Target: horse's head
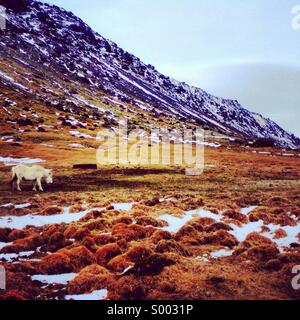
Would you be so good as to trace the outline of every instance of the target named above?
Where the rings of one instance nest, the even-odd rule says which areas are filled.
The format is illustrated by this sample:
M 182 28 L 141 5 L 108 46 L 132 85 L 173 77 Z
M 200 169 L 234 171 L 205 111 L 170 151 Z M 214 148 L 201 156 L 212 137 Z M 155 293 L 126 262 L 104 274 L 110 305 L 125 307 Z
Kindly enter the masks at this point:
M 46 170 L 46 174 L 45 176 L 47 185 L 48 184 L 52 184 L 53 182 L 53 172 L 50 168 L 50 170 Z

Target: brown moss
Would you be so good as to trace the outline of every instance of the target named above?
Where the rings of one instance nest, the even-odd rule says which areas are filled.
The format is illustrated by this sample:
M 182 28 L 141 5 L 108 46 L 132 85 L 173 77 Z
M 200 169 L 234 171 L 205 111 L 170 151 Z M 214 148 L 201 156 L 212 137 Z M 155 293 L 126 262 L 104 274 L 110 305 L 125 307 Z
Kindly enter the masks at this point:
M 278 254 L 278 259 L 283 263 L 287 264 L 289 263 L 300 264 L 300 252 L 289 252 L 287 253 L 283 253 L 279 255 Z
M 58 231 L 54 233 L 53 233 L 47 238 L 45 238 L 46 245 L 45 250 L 46 251 L 54 252 L 60 249 L 72 244 L 72 242 L 68 240 L 66 240 L 63 233 Z
M 277 215 L 282 214 L 286 211 L 284 210 L 286 209 L 279 207 L 275 208 L 271 208 L 269 211 L 270 214 L 273 215 Z
M 186 224 L 177 232 L 175 233 L 174 238 L 174 239 L 178 241 L 183 240 L 186 242 L 193 243 L 193 242 L 198 243 L 197 240 L 199 237 L 199 233 L 192 225 Z
M 110 260 L 116 256 L 121 254 L 122 253 L 120 248 L 117 244 L 113 243 L 112 244 L 108 244 L 98 249 L 95 256 L 98 263 L 105 266 Z
M 234 210 L 228 210 L 223 213 L 224 216 L 234 220 L 236 220 L 244 224 L 248 223 L 248 221 L 249 221 L 247 216 L 238 212 Z
M 66 241 L 65 240 L 64 234 L 61 232 L 56 232 L 52 234 L 50 234 L 52 235 L 48 238 L 47 243 L 51 245 L 59 243 Z
M 286 214 L 281 214 L 281 215 L 271 220 L 272 223 L 277 224 L 281 226 L 296 226 L 297 224 L 294 220 L 294 219 L 289 216 L 289 215 L 285 213 Z
M 42 259 L 39 265 L 40 272 L 44 274 L 61 274 L 66 273 L 74 271 L 73 270 L 70 257 L 62 253 L 55 253 L 47 256 L 43 258 Z
M 63 208 L 58 206 L 51 206 L 49 207 L 48 207 L 42 211 L 39 215 L 47 216 L 61 214 L 63 213 Z
M 79 274 L 72 280 L 68 284 L 67 289 L 69 294 L 81 294 L 91 292 L 95 290 L 105 289 L 112 280 L 112 276 L 108 270 L 103 267 L 96 264 L 92 265 L 88 266 L 81 270 Z
M 252 222 L 256 222 L 260 220 L 264 220 L 265 216 L 265 213 L 264 212 L 256 211 L 255 212 L 251 212 L 249 215 L 249 221 Z
M 153 234 L 150 238 L 153 243 L 156 244 L 161 240 L 170 240 L 172 238 L 172 234 L 170 232 L 162 230 L 158 230 L 153 233 Z
M 215 214 L 219 214 L 219 210 L 217 208 L 213 207 L 204 207 L 204 209 L 210 212 Z
M 11 229 L 7 228 L 0 228 L 0 242 L 7 242 L 11 241 L 9 240 L 9 236 L 12 231 Z
M 76 205 L 74 205 L 69 208 L 69 212 L 71 213 L 75 213 L 79 212 L 84 211 L 84 207 L 83 209 L 82 205 L 78 204 Z
M 85 238 L 84 239 L 82 242 L 83 247 L 84 246 L 92 252 L 95 253 L 98 249 L 99 248 L 96 243 L 93 237 L 91 236 L 89 236 Z
M 228 218 L 224 218 L 224 223 L 229 224 L 227 225 L 231 225 L 232 224 L 241 228 L 243 225 L 243 223 L 235 219 Z
M 259 233 L 254 232 L 249 234 L 245 240 L 245 241 L 241 242 L 237 248 L 235 252 L 236 255 L 242 255 L 242 257 L 253 260 L 266 261 L 276 259 L 278 254 L 279 254 L 279 250 L 277 249 L 277 245 L 271 240 L 259 234 Z
M 90 213 L 91 216 L 96 219 L 102 217 L 104 212 L 100 210 L 92 210 Z
M 160 204 L 160 198 L 157 196 L 149 200 L 144 201 L 143 203 L 145 206 L 152 207 L 158 204 Z
M 223 230 L 228 231 L 233 230 L 229 225 L 221 222 L 216 222 L 218 223 L 214 223 L 204 228 L 204 231 L 207 232 L 214 232 L 219 230 Z
M 171 252 L 184 256 L 191 256 L 191 253 L 185 248 L 179 244 L 174 240 L 161 240 L 157 245 L 155 249 L 156 252 L 161 253 Z
M 165 226 L 165 223 L 163 221 L 159 221 L 153 218 L 145 216 L 141 216 L 136 219 L 136 223 L 143 226 L 149 226 L 158 227 L 156 228 Z
M 92 213 L 88 212 L 90 213 L 88 213 L 78 221 L 83 223 L 86 222 L 90 222 L 88 221 L 93 220 L 95 219 Z
M 239 243 L 235 237 L 226 231 L 224 230 L 219 230 L 216 232 L 212 233 L 204 235 L 203 235 L 199 241 L 200 244 L 204 244 L 219 245 L 223 246 L 232 247 L 236 246 Z
M 267 200 L 267 205 L 270 206 L 277 206 L 289 204 L 291 202 L 286 198 L 285 198 L 278 196 L 274 196 Z
M 297 208 L 293 209 L 291 209 L 290 214 L 291 212 L 291 216 L 294 216 L 298 218 L 300 217 L 300 210 Z
M 294 220 L 290 215 L 285 212 L 289 212 L 289 209 L 276 207 L 277 208 L 268 208 L 264 207 L 266 208 L 261 208 L 250 213 L 249 217 L 250 221 L 254 222 L 255 221 L 263 220 L 265 224 L 269 224 L 271 223 L 282 226 L 294 226 L 297 224 Z
M 35 249 L 43 244 L 43 240 L 42 237 L 36 234 L 32 235 L 31 235 L 23 239 L 19 239 L 15 241 L 14 242 L 12 245 L 9 245 L 3 248 L 2 251 L 4 253 L 18 253 L 24 251 L 30 251 Z
M 128 251 L 127 256 L 130 261 L 134 263 L 134 267 L 132 270 L 133 273 L 140 276 L 145 275 L 151 275 L 158 274 L 162 271 L 164 267 L 169 266 L 175 263 L 175 261 L 167 256 L 162 254 L 156 254 L 150 249 L 145 246 L 141 245 L 133 248 Z
M 118 224 L 113 226 L 112 231 L 112 235 L 120 239 L 124 239 L 128 241 L 131 241 L 137 239 L 142 239 L 151 236 L 156 230 L 155 228 L 149 227 L 145 227 L 133 224 L 131 225 L 122 224 Z
M 66 229 L 66 226 L 62 224 L 55 224 L 53 225 L 45 226 L 43 229 L 42 237 L 46 239 L 50 237 L 54 234 L 58 232 L 64 233 Z
M 275 231 L 274 239 L 281 239 L 287 237 L 287 235 L 286 231 L 282 229 L 279 229 Z
M 271 231 L 269 227 L 263 226 L 262 226 L 260 231 L 261 233 L 270 232 Z
M 16 240 L 25 238 L 32 234 L 31 231 L 27 230 L 18 230 L 14 229 L 9 235 L 8 241 L 12 242 Z
M 266 267 L 264 268 L 270 271 L 277 271 L 281 269 L 283 265 L 282 262 L 278 259 L 272 259 L 268 261 L 267 261 L 264 267 Z
M 115 225 L 118 224 L 122 223 L 123 224 L 129 225 L 133 223 L 133 220 L 129 217 L 125 216 L 127 217 L 121 217 L 117 219 L 116 219 L 111 223 Z
M 6 268 L 8 270 L 14 273 L 22 273 L 28 275 L 33 275 L 37 273 L 38 273 L 38 271 L 35 266 L 35 264 L 30 261 L 21 261 L 23 262 L 13 264 Z
M 58 274 L 68 272 L 77 272 L 86 266 L 91 264 L 95 262 L 95 257 L 92 252 L 85 247 L 81 246 L 70 249 L 60 249 L 57 253 L 51 254 L 43 258 L 42 259 L 39 266 L 42 273 L 51 274 Z
M 127 268 L 133 265 L 133 264 L 129 259 L 127 256 L 127 254 L 121 254 L 123 255 L 119 255 L 110 260 L 108 264 L 107 265 L 108 269 L 112 270 L 112 271 L 121 273 Z
M 90 235 L 92 236 L 94 240 L 97 245 L 104 245 L 109 243 L 113 243 L 117 241 L 116 237 L 110 234 L 94 234 Z
M 203 231 L 205 227 L 217 222 L 214 219 L 205 217 L 199 217 L 192 219 L 189 223 L 189 225 L 193 226 L 197 231 Z
M 73 238 L 77 240 L 82 240 L 89 235 L 90 235 L 90 230 L 88 228 L 82 227 L 82 228 L 75 230 L 77 231 L 73 234 Z
M 194 198 L 188 197 L 182 201 L 185 205 L 186 206 L 186 210 L 190 210 L 197 209 L 204 206 L 204 200 L 201 198 Z
M 116 241 L 117 245 L 123 250 L 121 251 L 126 251 L 128 249 L 129 243 L 124 239 L 120 239 Z
M 265 245 L 270 246 L 276 246 L 276 244 L 271 240 L 270 239 L 263 236 L 256 232 L 252 232 L 246 237 L 245 242 L 247 242 L 252 247 L 257 246 L 261 246 Z
M 142 280 L 138 281 L 132 276 L 125 276 L 127 277 L 123 277 L 119 280 L 117 282 L 114 287 L 115 289 L 113 293 L 117 295 L 111 299 L 130 300 L 138 301 L 147 299 L 148 294 L 148 290 L 144 283 L 143 284 Z
M 274 246 L 270 246 L 264 245 L 266 246 L 261 245 L 263 246 L 256 246 L 249 249 L 244 253 L 243 252 L 243 256 L 247 257 L 247 259 L 253 259 L 261 261 L 267 261 L 272 259 L 276 259 L 277 255 L 279 254 L 279 250 L 275 247 Z
M 75 233 L 77 232 L 77 228 L 73 225 L 71 225 L 65 230 L 64 235 L 65 237 L 71 239 L 69 238 L 74 238 Z
M 173 284 L 171 284 L 165 281 L 161 281 L 163 282 L 161 283 L 159 289 L 164 292 L 169 293 L 174 293 L 176 290 L 176 286 Z
M 85 223 L 83 227 L 91 231 L 94 230 L 101 230 L 105 229 L 107 225 L 107 221 L 106 220 L 102 218 L 97 218 L 99 219 L 95 219 L 88 221 L 90 222 Z
M 13 301 L 17 300 L 20 301 L 24 300 L 28 300 L 28 294 L 24 291 L 14 289 L 3 293 L 2 295 L 0 292 L 0 300 L 7 301 Z

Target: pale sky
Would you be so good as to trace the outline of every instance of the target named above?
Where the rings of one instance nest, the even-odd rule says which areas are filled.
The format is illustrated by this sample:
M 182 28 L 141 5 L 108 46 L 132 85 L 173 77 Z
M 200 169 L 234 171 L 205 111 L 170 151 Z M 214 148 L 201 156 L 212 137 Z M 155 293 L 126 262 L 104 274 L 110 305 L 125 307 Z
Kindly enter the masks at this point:
M 139 57 L 143 62 L 153 64 L 157 70 L 173 78 L 199 87 L 215 95 L 239 100 L 249 110 L 258 112 L 280 124 L 283 128 L 300 136 L 300 75 L 300 30 L 292 29 L 292 8 L 296 5 L 300 5 L 300 0 L 141 0 L 47 0 L 47 2 L 63 7 L 77 15 L 103 36 L 113 41 L 123 48 Z

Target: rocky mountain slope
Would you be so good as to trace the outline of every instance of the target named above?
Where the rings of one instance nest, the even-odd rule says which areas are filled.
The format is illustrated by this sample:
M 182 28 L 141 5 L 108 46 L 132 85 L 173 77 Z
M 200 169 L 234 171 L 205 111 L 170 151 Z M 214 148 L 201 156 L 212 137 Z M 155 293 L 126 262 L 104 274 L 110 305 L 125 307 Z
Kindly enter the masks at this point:
M 115 105 L 120 112 L 124 108 L 132 113 L 147 112 L 153 117 L 168 117 L 177 122 L 190 122 L 213 129 L 224 134 L 237 136 L 249 140 L 265 139 L 272 145 L 286 148 L 299 149 L 300 139 L 285 131 L 272 121 L 245 109 L 236 101 L 219 98 L 211 95 L 202 90 L 174 80 L 159 73 L 153 66 L 145 64 L 138 58 L 120 48 L 114 43 L 102 37 L 76 16 L 58 7 L 31 0 L 0 0 L 0 5 L 7 7 L 7 28 L 0 32 L 0 52 L 2 63 L 0 67 L 0 85 L 3 90 L 11 90 L 28 101 L 42 102 L 49 108 L 53 107 L 74 114 L 88 113 L 84 116 L 97 118 L 103 113 L 107 119 L 113 119 L 113 112 L 89 101 L 78 94 L 78 88 L 85 89 L 90 93 L 87 98 Z M 17 102 L 4 100 L 6 104 L 13 105 Z

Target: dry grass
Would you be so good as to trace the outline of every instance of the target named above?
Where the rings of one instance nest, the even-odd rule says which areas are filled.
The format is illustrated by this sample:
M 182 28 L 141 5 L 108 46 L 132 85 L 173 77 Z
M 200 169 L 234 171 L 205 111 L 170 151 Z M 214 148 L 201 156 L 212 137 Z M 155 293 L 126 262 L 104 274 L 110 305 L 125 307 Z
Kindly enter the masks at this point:
M 229 232 L 228 222 L 239 224 L 248 222 L 248 217 L 239 213 L 240 209 L 252 205 L 260 206 L 249 215 L 250 222 L 262 219 L 267 223 L 275 223 L 281 226 L 291 225 L 295 223 L 288 212 L 300 217 L 300 159 L 252 153 L 252 149 L 236 145 L 230 148 L 206 149 L 204 161 L 217 167 L 207 167 L 201 176 L 184 176 L 184 167 L 172 166 L 106 166 L 93 170 L 71 169 L 75 163 L 96 163 L 95 149 L 74 149 L 66 147 L 71 143 L 82 143 L 82 139 L 72 137 L 69 133 L 69 128 L 54 128 L 45 133 L 30 131 L 21 135 L 22 147 L 16 147 L 0 141 L 1 156 L 41 158 L 46 160 L 45 166 L 54 168 L 54 184 L 46 186 L 44 193 L 32 193 L 30 184 L 25 184 L 23 193 L 12 193 L 9 186 L 10 172 L 8 167 L 0 166 L 0 203 L 31 203 L 30 207 L 19 210 L 13 207 L 1 208 L 1 216 L 33 214 L 50 215 L 60 213 L 63 207 L 71 207 L 71 212 L 78 212 L 87 206 L 91 208 L 107 208 L 103 211 L 95 209 L 77 223 L 31 228 L 21 231 L 0 229 L 0 241 L 15 241 L 2 252 L 17 252 L 42 248 L 32 256 L 42 261 L 19 261 L 15 264 L 3 262 L 8 271 L 8 292 L 0 298 L 35 299 L 44 299 L 58 296 L 62 298 L 66 289 L 69 293 L 82 293 L 107 287 L 110 299 L 298 299 L 300 295 L 290 288 L 292 274 L 288 274 L 289 266 L 300 263 L 299 248 L 290 249 L 282 255 L 272 243 L 254 234 L 240 244 Z M 162 214 L 167 213 L 180 217 L 185 210 L 192 210 L 201 207 L 214 212 L 223 212 L 227 219 L 223 224 L 210 219 L 196 218 L 175 234 L 156 229 L 166 224 L 156 219 Z M 59 285 L 42 288 L 42 284 L 30 280 L 27 274 L 36 274 L 41 272 L 47 274 L 77 272 L 78 276 L 65 288 Z M 196 258 L 225 247 L 233 248 L 235 252 L 232 257 L 206 261 Z M 121 202 L 138 202 L 130 212 L 117 211 L 110 205 Z M 283 237 L 282 231 L 278 230 L 276 238 Z M 128 267 L 132 267 L 125 275 L 120 274 Z M 50 148 L 40 144 L 53 144 Z M 57 120 L 49 118 L 49 124 Z M 13 128 L 5 127 L 8 132 Z

